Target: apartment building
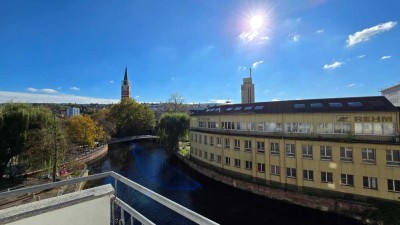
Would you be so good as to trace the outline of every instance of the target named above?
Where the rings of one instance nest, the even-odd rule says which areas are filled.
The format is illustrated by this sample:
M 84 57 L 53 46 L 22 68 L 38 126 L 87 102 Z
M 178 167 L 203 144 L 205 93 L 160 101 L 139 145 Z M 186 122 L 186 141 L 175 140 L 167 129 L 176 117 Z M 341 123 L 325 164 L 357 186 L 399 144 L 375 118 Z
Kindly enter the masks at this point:
M 368 97 L 321 99 L 269 102 L 227 105 L 211 107 L 205 110 L 193 112 L 190 121 L 191 157 L 196 161 L 200 161 L 210 167 L 229 175 L 241 177 L 258 183 L 298 191 L 347 196 L 351 198 L 375 198 L 400 201 L 400 154 L 399 131 L 399 111 L 384 96 Z

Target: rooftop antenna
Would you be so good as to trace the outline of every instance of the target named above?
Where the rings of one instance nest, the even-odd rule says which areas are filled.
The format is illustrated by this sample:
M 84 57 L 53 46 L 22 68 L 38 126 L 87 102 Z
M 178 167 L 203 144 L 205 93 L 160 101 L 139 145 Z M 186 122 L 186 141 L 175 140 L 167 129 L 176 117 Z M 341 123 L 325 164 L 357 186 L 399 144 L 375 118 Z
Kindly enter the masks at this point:
M 250 79 L 252 76 L 252 68 L 250 66 Z

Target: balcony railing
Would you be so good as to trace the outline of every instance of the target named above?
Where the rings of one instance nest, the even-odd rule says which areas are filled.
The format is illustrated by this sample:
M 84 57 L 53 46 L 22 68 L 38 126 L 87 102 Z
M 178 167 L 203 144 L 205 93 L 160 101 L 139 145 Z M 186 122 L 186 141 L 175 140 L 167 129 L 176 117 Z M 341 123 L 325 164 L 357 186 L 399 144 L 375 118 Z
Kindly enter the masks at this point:
M 111 203 L 111 219 L 110 224 L 127 224 L 125 213 L 129 214 L 128 221 L 131 225 L 136 220 L 143 224 L 154 224 L 154 223 L 131 207 L 118 197 L 117 188 L 118 184 L 122 183 L 128 186 L 134 190 L 154 200 L 190 220 L 198 224 L 218 224 L 213 221 L 171 200 L 160 195 L 135 182 L 112 171 L 83 177 L 75 178 L 52 183 L 43 184 L 0 193 L 0 199 L 12 197 L 25 194 L 38 192 L 66 185 L 76 184 L 82 182 L 110 177 L 114 178 L 114 182 L 115 196 Z M 117 207 L 120 207 L 120 219 L 116 218 Z

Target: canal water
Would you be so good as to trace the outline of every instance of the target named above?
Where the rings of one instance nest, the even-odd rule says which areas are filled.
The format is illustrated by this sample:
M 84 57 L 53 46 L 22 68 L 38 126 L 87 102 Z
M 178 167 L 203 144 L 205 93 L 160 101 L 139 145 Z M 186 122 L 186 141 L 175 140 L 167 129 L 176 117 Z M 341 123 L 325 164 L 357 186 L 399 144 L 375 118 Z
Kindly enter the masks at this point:
M 153 143 L 133 143 L 129 145 L 116 144 L 109 146 L 109 153 L 103 158 L 89 165 L 90 173 L 98 173 L 112 170 L 162 195 L 220 224 L 257 224 L 280 225 L 290 224 L 303 225 L 336 225 L 341 224 L 348 225 L 361 223 L 349 218 L 330 213 L 327 213 L 261 197 L 217 182 L 192 170 L 175 157 L 167 155 L 165 150 Z M 118 187 L 118 196 L 148 218 L 157 224 L 193 224 L 192 222 L 173 212 L 165 207 L 121 184 Z M 101 184 L 113 182 L 112 178 L 107 178 L 97 182 Z

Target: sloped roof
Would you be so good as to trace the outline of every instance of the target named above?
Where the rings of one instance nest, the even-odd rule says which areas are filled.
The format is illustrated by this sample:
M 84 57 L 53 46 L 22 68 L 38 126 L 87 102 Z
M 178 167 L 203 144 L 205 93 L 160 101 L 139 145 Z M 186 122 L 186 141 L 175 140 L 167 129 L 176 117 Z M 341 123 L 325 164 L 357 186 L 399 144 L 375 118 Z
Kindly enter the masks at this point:
M 325 113 L 358 112 L 398 112 L 399 110 L 388 100 L 383 96 L 372 96 L 368 97 L 358 97 L 336 98 L 318 99 L 296 100 L 252 103 L 250 104 L 237 104 L 217 106 L 206 109 L 193 112 L 192 115 L 207 115 L 230 114 L 261 114 L 292 113 Z

